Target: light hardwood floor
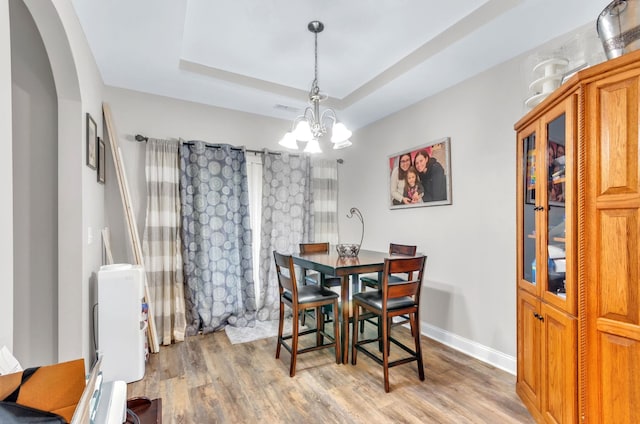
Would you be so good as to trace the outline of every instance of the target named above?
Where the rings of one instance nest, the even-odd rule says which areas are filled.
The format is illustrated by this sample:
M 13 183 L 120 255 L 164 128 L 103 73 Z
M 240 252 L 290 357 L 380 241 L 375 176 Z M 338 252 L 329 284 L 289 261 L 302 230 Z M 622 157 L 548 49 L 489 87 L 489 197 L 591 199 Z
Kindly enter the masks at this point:
M 381 367 L 360 352 L 356 365 L 337 365 L 332 348 L 298 355 L 296 377 L 290 378 L 288 372 L 290 354 L 283 348 L 280 359 L 275 359 L 276 337 L 243 344 L 231 345 L 224 331 L 211 334 L 189 337 L 185 342 L 161 348 L 159 353 L 151 355 L 144 380 L 128 385 L 128 396 L 162 397 L 163 423 L 351 423 L 530 423 L 534 422 L 515 393 L 515 377 L 507 373 L 451 349 L 426 337 L 422 338 L 426 380 L 422 383 L 418 377 L 415 362 L 390 368 L 391 393 L 385 394 Z M 403 327 L 395 327 L 393 331 L 397 338 L 408 341 L 411 332 Z

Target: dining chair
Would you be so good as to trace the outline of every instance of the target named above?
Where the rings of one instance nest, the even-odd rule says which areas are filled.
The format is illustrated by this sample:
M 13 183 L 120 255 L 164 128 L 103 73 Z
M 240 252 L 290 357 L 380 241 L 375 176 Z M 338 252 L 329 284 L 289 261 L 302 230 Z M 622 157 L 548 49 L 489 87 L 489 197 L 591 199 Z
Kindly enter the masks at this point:
M 319 242 L 317 243 L 299 243 L 299 250 L 301 254 L 322 253 L 329 253 L 329 242 Z M 303 269 L 303 272 L 305 283 L 314 284 L 320 284 L 321 280 L 321 275 L 317 273 L 310 274 L 308 270 Z M 341 286 L 341 278 L 336 276 L 330 276 L 324 275 L 324 285 L 328 287 L 337 287 Z
M 352 364 L 357 365 L 357 352 L 361 351 L 383 367 L 385 392 L 390 392 L 389 377 L 389 368 L 414 361 L 417 361 L 419 379 L 424 382 L 424 371 L 420 337 L 420 322 L 419 309 L 421 288 L 426 260 L 426 256 L 418 256 L 409 258 L 389 258 L 385 259 L 380 291 L 368 291 L 354 294 L 353 299 L 354 323 L 358 323 L 369 315 L 380 316 L 380 330 L 377 338 L 366 338 L 359 341 L 359 331 L 353 331 L 352 346 Z M 391 336 L 391 322 L 394 316 L 409 314 L 414 345 L 413 349 Z M 406 354 L 392 361 L 389 360 L 391 342 L 401 348 Z M 406 273 L 412 276 L 406 281 L 390 281 L 390 276 L 398 273 Z M 365 346 L 375 342 L 382 343 L 382 347 L 375 352 Z
M 290 377 L 295 375 L 297 355 L 308 352 L 331 347 L 335 348 L 336 356 L 336 363 L 341 363 L 338 311 L 338 294 L 318 285 L 304 285 L 298 286 L 292 256 L 284 255 L 274 251 L 274 257 L 279 287 L 279 320 L 276 359 L 280 356 L 281 347 L 284 346 L 291 353 L 290 368 Z M 293 317 L 298 317 L 301 311 L 308 309 L 315 309 L 316 327 L 301 332 L 298 318 L 292 320 L 292 334 L 283 336 L 285 304 L 292 309 Z M 334 332 L 332 336 L 324 331 L 324 315 L 320 309 L 326 305 L 332 305 L 333 309 Z M 300 349 L 298 345 L 299 337 L 309 334 L 316 334 L 316 342 L 314 346 Z M 325 343 L 324 338 L 328 339 L 331 343 Z M 291 344 L 287 344 L 287 340 L 291 340 Z
M 404 245 L 400 244 L 390 243 L 389 248 L 389 255 L 399 255 L 414 256 L 417 250 L 417 246 L 413 245 Z M 368 287 L 376 289 L 379 289 L 378 273 L 372 273 L 360 276 L 360 292 L 364 291 Z M 392 276 L 391 281 L 398 281 L 403 279 L 397 276 Z
M 389 255 L 401 255 L 412 256 L 416 255 L 417 246 L 413 245 L 407 245 L 390 243 L 389 248 Z M 360 276 L 360 292 L 365 291 L 367 287 L 379 289 L 378 273 L 373 273 Z M 411 278 L 410 274 L 406 276 L 393 275 L 389 277 L 391 282 L 400 281 L 406 281 L 407 278 Z M 364 328 L 365 322 L 369 322 L 377 326 L 376 322 L 368 320 L 363 320 L 360 324 L 360 333 L 364 332 Z M 394 323 L 394 325 L 398 325 L 406 323 L 408 321 L 408 317 L 404 316 L 402 320 Z
M 330 246 L 328 242 L 319 242 L 315 243 L 299 243 L 299 250 L 301 254 L 324 253 L 328 253 Z M 322 275 L 316 272 L 310 273 L 309 270 L 303 268 L 302 273 L 304 280 L 304 284 L 311 284 L 320 285 L 322 280 Z M 324 287 L 341 287 L 341 278 L 336 276 L 330 276 L 324 275 Z M 325 318 L 328 318 L 331 311 L 329 307 L 324 309 Z M 302 325 L 305 325 L 307 314 L 303 314 L 301 318 L 302 322 Z

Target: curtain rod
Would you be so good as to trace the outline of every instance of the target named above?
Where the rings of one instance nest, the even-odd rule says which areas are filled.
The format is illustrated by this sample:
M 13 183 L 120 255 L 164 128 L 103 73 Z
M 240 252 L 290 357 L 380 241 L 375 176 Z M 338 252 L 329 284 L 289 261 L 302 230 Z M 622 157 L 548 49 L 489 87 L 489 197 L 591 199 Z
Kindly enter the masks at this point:
M 244 149 L 237 147 L 233 147 L 230 149 L 239 151 L 243 150 L 247 152 L 259 154 L 263 154 L 266 152 L 259 150 L 248 149 Z M 140 134 L 136 134 L 134 139 L 138 142 L 147 142 L 149 138 Z M 205 143 L 206 146 L 211 147 L 218 148 L 222 146 L 219 144 L 213 144 Z M 280 152 L 275 152 L 269 151 L 269 154 L 279 155 L 283 154 Z M 193 145 L 193 143 L 184 141 L 180 141 L 182 144 Z M 337 163 L 341 164 L 344 162 L 343 159 L 337 159 Z M 300 155 L 293 154 L 290 156 L 298 156 Z

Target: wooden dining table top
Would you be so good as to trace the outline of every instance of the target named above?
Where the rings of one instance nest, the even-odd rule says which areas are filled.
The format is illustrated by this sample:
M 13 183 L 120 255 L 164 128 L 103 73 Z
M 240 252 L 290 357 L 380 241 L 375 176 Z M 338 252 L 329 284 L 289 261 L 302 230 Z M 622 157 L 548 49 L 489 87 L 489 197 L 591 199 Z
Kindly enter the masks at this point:
M 399 255 L 390 255 L 389 252 L 385 252 L 366 250 L 360 250 L 357 257 L 340 257 L 334 247 L 327 252 L 302 254 L 299 253 L 293 254 L 294 263 L 308 269 L 312 269 L 328 275 L 342 276 L 349 275 L 381 271 L 384 265 L 385 258 L 397 257 Z

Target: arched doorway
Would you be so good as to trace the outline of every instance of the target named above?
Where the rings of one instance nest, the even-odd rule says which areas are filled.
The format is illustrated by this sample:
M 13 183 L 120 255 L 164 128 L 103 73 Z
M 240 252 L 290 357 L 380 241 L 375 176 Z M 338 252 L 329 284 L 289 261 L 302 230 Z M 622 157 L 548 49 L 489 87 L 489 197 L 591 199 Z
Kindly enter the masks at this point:
M 13 124 L 19 123 L 22 139 L 29 139 L 29 147 L 23 146 L 27 152 L 19 152 L 21 161 L 32 159 L 46 164 L 46 172 L 40 169 L 24 174 L 41 178 L 55 174 L 54 182 L 46 189 L 52 192 L 42 206 L 26 201 L 14 206 L 14 218 L 20 217 L 18 224 L 14 223 L 14 349 L 17 357 L 22 349 L 29 348 L 29 362 L 49 363 L 86 356 L 88 327 L 87 291 L 82 278 L 83 263 L 82 238 L 82 187 L 81 162 L 75 159 L 82 157 L 82 149 L 78 145 L 83 129 L 79 81 L 69 41 L 59 15 L 59 8 L 71 8 L 71 4 L 57 3 L 47 0 L 22 0 L 10 3 L 10 13 L 12 44 L 14 35 L 14 18 L 20 20 L 19 25 L 29 21 L 30 28 L 22 35 L 29 37 L 23 54 L 41 56 L 29 59 L 43 64 L 41 48 L 45 50 L 51 76 L 54 82 L 54 106 L 47 112 L 54 122 L 45 141 L 40 142 L 37 134 L 23 134 L 39 124 L 40 113 L 24 106 L 32 98 L 39 98 L 48 88 L 28 86 L 21 88 L 24 92 L 14 105 Z M 33 229 L 34 225 L 26 225 L 21 215 L 40 215 L 40 221 L 31 217 L 46 240 L 45 246 L 34 256 L 33 248 L 41 241 L 35 234 L 21 235 L 23 227 Z M 42 193 L 42 188 L 34 184 L 28 185 L 16 178 L 14 173 L 14 197 L 21 194 L 33 198 Z M 46 142 L 48 157 L 43 157 L 38 148 Z M 18 304 L 28 305 L 28 310 L 22 310 Z M 32 353 L 39 349 L 43 351 L 41 356 Z M 12 68 L 19 65 L 13 63 L 15 57 L 12 53 Z M 40 40 L 34 40 L 34 34 L 40 34 Z M 44 332 L 50 332 L 49 337 L 43 339 Z M 30 20 L 24 15 L 27 10 L 31 16 Z M 45 211 L 34 211 L 41 206 Z M 41 258 L 46 256 L 46 266 Z M 17 112 L 15 107 L 24 108 Z

